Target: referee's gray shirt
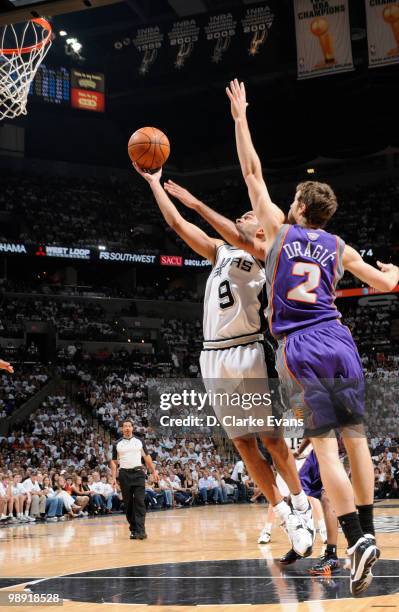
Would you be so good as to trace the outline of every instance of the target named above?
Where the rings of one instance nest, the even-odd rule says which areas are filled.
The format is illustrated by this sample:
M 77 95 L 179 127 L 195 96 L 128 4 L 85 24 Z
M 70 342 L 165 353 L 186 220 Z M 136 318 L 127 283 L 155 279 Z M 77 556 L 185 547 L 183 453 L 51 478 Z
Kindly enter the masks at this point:
M 112 459 L 119 461 L 119 467 L 125 469 L 130 469 L 142 466 L 141 460 L 143 453 L 147 456 L 148 452 L 145 444 L 146 443 L 136 436 L 134 435 L 130 438 L 120 438 L 113 446 Z

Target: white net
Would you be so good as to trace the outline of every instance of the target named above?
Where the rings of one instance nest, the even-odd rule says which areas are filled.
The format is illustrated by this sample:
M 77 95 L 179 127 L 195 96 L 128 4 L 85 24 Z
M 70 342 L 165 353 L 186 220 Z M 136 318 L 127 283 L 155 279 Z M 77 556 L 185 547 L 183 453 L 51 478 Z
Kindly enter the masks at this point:
M 30 87 L 39 66 L 51 46 L 51 27 L 45 19 L 38 18 L 21 25 L 13 24 L 2 26 L 0 34 L 0 119 L 11 118 L 28 113 L 26 109 Z

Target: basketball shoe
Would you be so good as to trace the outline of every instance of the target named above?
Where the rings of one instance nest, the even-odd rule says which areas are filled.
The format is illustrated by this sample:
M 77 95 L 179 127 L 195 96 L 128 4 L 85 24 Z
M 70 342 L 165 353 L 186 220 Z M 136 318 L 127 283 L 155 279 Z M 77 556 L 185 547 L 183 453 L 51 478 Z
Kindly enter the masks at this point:
M 266 544 L 270 542 L 271 540 L 271 535 L 269 531 L 265 528 L 263 528 L 258 539 L 257 543 L 260 544 Z
M 287 516 L 285 521 L 280 525 L 287 534 L 290 540 L 293 550 L 302 557 L 308 557 L 312 552 L 314 537 L 314 528 L 311 510 L 309 505 L 309 509 L 304 512 L 300 512 L 292 510 Z
M 352 547 L 347 549 L 347 553 L 350 561 L 350 590 L 352 595 L 356 597 L 365 591 L 370 585 L 373 579 L 372 568 L 380 556 L 380 551 L 376 545 L 375 537 L 368 535 L 360 538 Z
M 320 557 L 319 561 L 308 570 L 310 574 L 315 575 L 325 576 L 329 576 L 340 569 L 340 564 L 338 558 L 334 555 L 325 553 Z

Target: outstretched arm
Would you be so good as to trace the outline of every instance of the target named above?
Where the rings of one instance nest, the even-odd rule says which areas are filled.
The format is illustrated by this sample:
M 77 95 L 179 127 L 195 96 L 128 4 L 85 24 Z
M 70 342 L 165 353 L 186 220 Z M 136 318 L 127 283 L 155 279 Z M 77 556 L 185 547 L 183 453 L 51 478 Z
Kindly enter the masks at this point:
M 399 268 L 392 264 L 385 264 L 378 261 L 377 264 L 380 269 L 378 270 L 364 261 L 361 256 L 356 250 L 349 246 L 345 245 L 343 256 L 343 263 L 344 269 L 349 271 L 356 277 L 379 291 L 384 291 L 388 292 L 393 290 L 399 282 Z
M 261 163 L 253 144 L 246 116 L 247 103 L 244 83 L 239 83 L 236 78 L 226 89 L 227 95 L 231 103 L 231 111 L 235 124 L 235 130 L 237 150 L 242 172 L 247 185 L 250 198 L 253 209 L 261 224 L 265 232 L 266 239 L 269 244 L 273 241 L 279 229 L 284 222 L 284 214 L 282 210 L 272 202 L 267 188 L 263 178 Z
M 163 188 L 160 182 L 162 169 L 153 174 L 142 171 L 137 164 L 133 164 L 137 172 L 148 182 L 162 214 L 167 223 L 182 239 L 191 248 L 197 253 L 214 263 L 217 247 L 222 241 L 211 238 L 197 226 L 185 220 L 180 214 L 175 206 L 172 202 Z
M 253 238 L 246 237 L 235 223 L 212 209 L 194 196 L 187 190 L 170 180 L 164 184 L 165 191 L 172 196 L 177 198 L 180 202 L 189 208 L 194 210 L 204 218 L 229 244 L 245 250 L 261 260 L 264 260 L 266 255 L 265 246 L 265 242 L 255 237 Z

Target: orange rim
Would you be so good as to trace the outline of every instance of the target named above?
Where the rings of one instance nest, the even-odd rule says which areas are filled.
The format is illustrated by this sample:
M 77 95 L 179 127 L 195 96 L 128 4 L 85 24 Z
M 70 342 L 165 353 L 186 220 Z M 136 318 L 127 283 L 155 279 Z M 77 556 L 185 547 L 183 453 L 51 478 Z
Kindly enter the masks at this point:
M 41 26 L 47 33 L 46 37 L 41 41 L 33 45 L 27 46 L 20 48 L 12 48 L 0 49 L 0 53 L 4 55 L 9 55 L 29 53 L 35 50 L 40 49 L 44 46 L 49 43 L 51 37 L 52 31 L 52 27 L 50 23 L 46 19 L 42 18 L 35 18 L 31 20 L 31 22 Z

